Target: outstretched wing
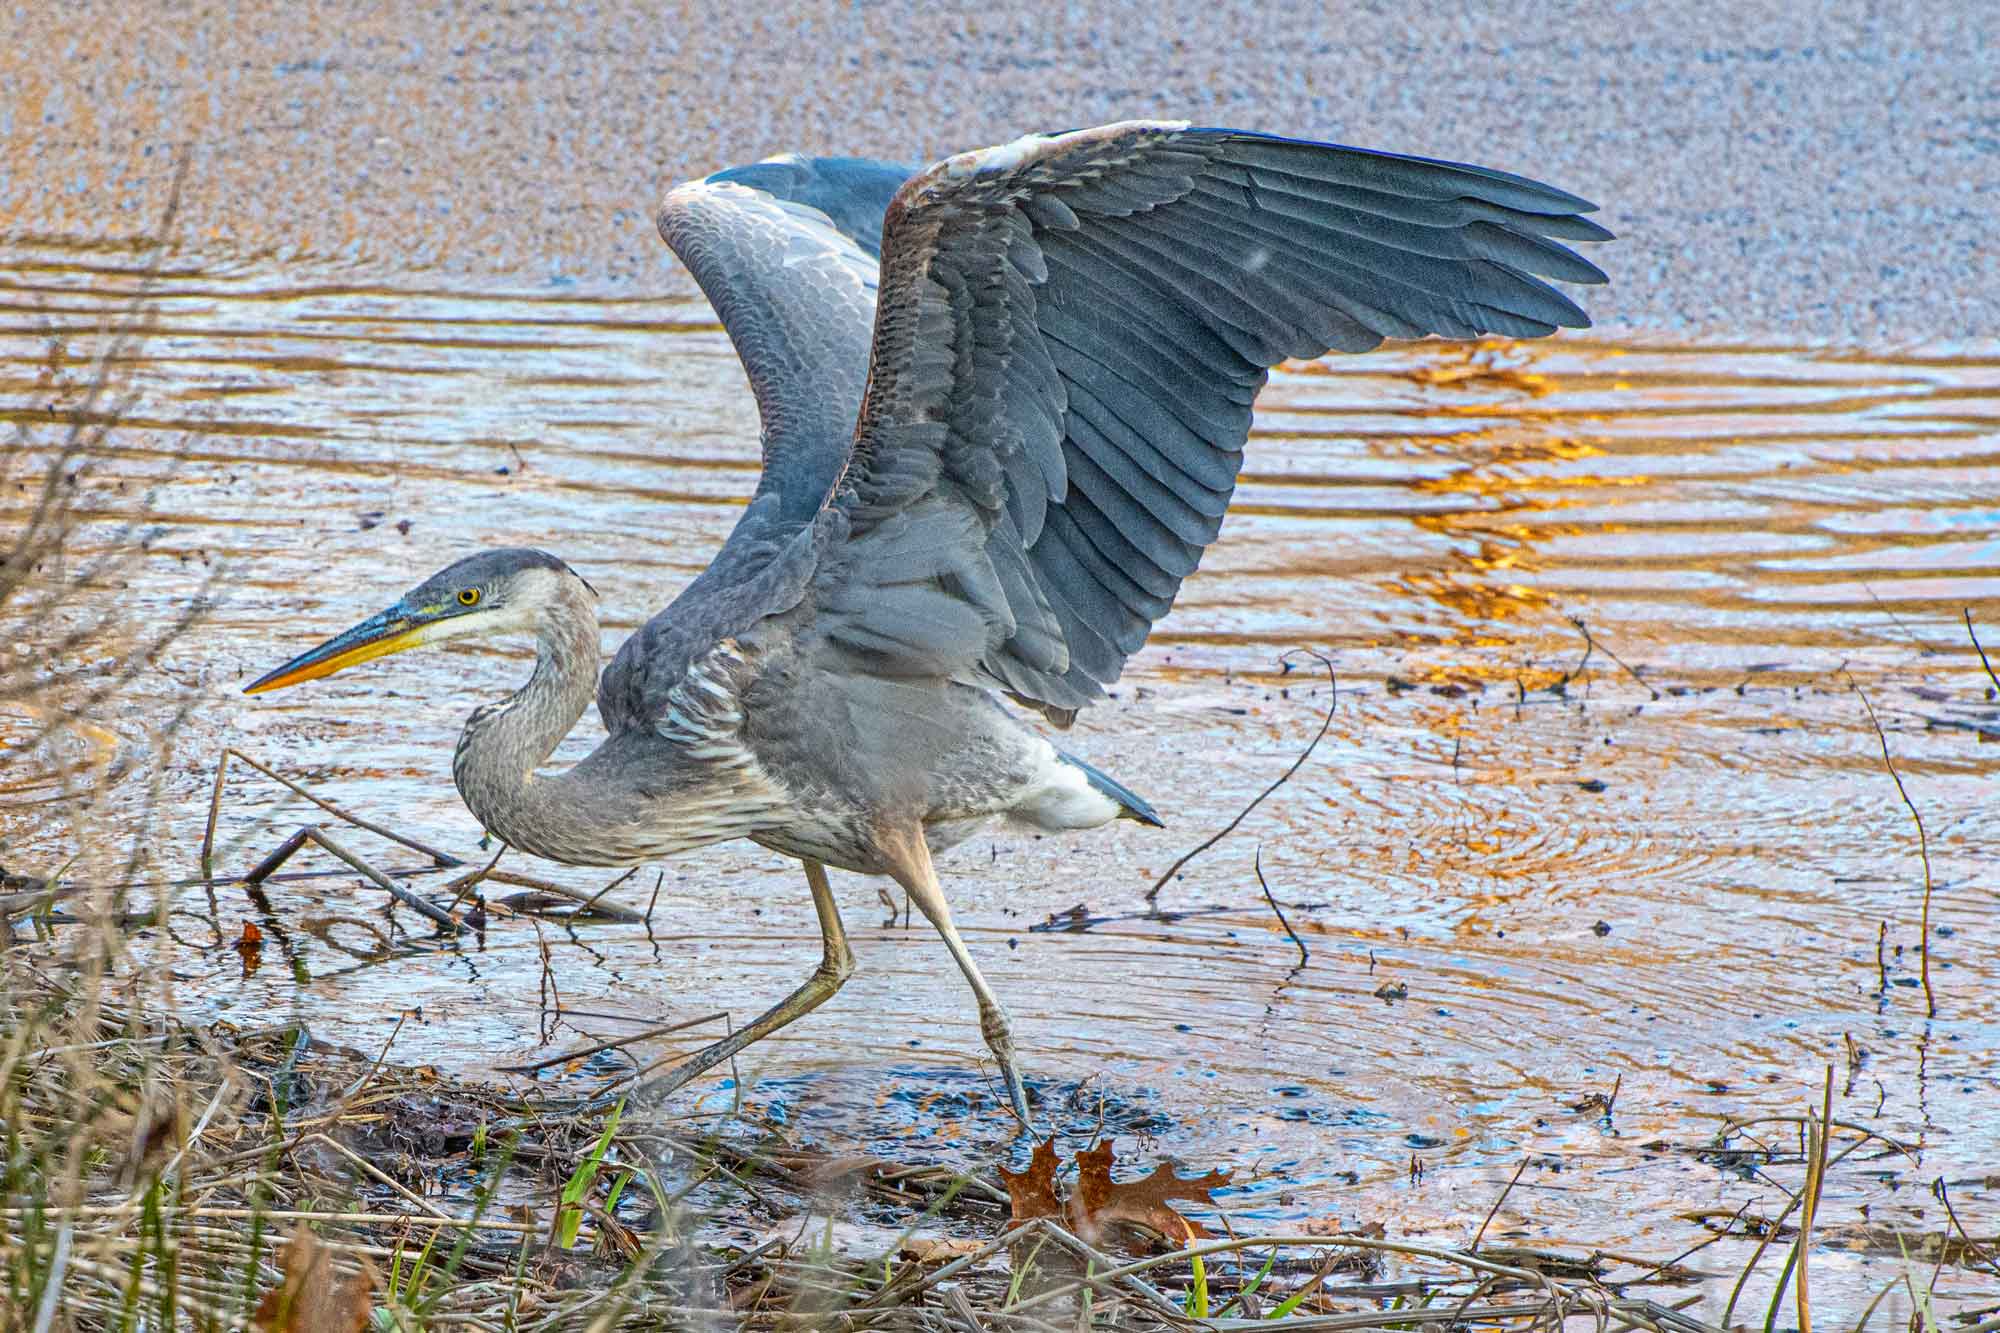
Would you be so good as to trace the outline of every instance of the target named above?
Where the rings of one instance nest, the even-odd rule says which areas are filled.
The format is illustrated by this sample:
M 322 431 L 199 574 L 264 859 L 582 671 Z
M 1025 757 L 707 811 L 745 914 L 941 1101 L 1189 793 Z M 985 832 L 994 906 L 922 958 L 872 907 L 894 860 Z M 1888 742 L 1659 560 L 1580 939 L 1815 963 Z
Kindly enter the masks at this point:
M 883 214 L 911 168 L 866 159 L 783 157 L 731 169 L 676 186 L 665 195 L 657 220 L 661 234 L 695 278 L 723 322 L 748 375 L 762 417 L 763 471 L 751 502 L 709 568 L 625 642 L 600 677 L 597 704 L 610 731 L 653 727 L 672 716 L 692 663 L 723 639 L 798 603 L 819 555 L 812 521 L 822 509 L 849 456 L 853 425 L 862 399 L 873 323 Z
M 692 274 L 719 316 L 747 372 L 763 420 L 763 472 L 757 494 L 778 493 L 786 519 L 803 523 L 820 507 L 845 462 L 864 386 L 874 314 L 883 215 L 892 195 L 913 173 L 913 167 L 855 158 L 809 158 L 787 155 L 680 184 L 665 194 L 657 219 L 659 232 Z
M 1537 336 L 1589 324 L 1581 309 L 1535 275 L 1595 284 L 1605 275 L 1553 239 L 1603 241 L 1610 233 L 1579 216 L 1594 205 L 1544 184 L 1478 167 L 1173 123 L 1136 122 L 1022 140 L 941 162 L 902 186 L 888 210 L 869 379 L 839 504 L 849 510 L 850 536 L 817 575 L 818 606 L 826 638 L 877 672 L 992 682 L 1062 722 L 1116 678 L 1220 530 L 1266 369 L 1286 358 L 1371 349 L 1387 337 Z

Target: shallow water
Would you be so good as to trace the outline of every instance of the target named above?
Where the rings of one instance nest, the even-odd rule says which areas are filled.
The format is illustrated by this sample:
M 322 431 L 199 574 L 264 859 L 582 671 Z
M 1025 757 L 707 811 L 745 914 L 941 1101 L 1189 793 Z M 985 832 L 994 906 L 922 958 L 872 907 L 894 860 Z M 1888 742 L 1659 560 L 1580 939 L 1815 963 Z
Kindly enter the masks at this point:
M 1223 1205 L 1241 1225 L 1333 1217 L 1464 1242 L 1525 1157 L 1530 1162 L 1487 1235 L 1669 1258 L 1708 1236 L 1693 1211 L 1779 1211 L 1768 1179 L 1691 1155 L 1728 1118 L 1801 1114 L 1832 1063 L 1841 1117 L 1916 1146 L 1921 1161 L 1856 1154 L 1829 1184 L 1812 1282 L 1821 1309 L 1854 1311 L 1902 1269 L 1896 1254 L 1839 1247 L 1843 1225 L 1942 1231 L 1936 1179 L 1974 1234 L 2000 1232 L 1999 877 L 2000 716 L 1960 615 L 2000 649 L 2000 344 L 1896 353 L 1568 339 L 1543 345 L 1402 346 L 1275 374 L 1225 535 L 1107 705 L 1084 716 L 1067 744 L 1153 799 L 1171 825 L 1047 840 L 996 830 L 944 864 L 960 924 L 1011 1010 L 1030 1071 L 1073 1096 L 1066 1123 L 1091 1127 L 1101 1091 L 1125 1161 L 1153 1151 L 1238 1171 Z M 0 423 L 47 437 L 57 382 L 86 380 L 103 324 L 139 308 L 156 326 L 117 366 L 133 404 L 84 492 L 84 557 L 141 532 L 147 553 L 101 596 L 140 620 L 164 621 L 205 595 L 214 609 L 161 656 L 136 705 L 92 722 L 99 758 L 138 747 L 181 690 L 196 698 L 170 779 L 159 874 L 192 875 L 215 749 L 233 743 L 357 809 L 472 856 L 479 834 L 449 785 L 449 749 L 464 713 L 516 684 L 526 658 L 494 646 L 401 657 L 290 693 L 245 700 L 239 685 L 477 545 L 537 544 L 561 553 L 602 591 L 608 649 L 703 566 L 755 477 L 755 412 L 723 334 L 691 291 L 465 290 L 424 275 L 176 255 L 143 293 L 140 261 L 121 252 L 22 241 L 0 246 Z M 818 956 L 803 880 L 783 859 L 744 845 L 664 865 L 651 926 L 497 921 L 476 944 L 376 958 L 379 896 L 345 875 L 275 884 L 268 915 L 234 890 L 188 890 L 149 958 L 172 971 L 189 1012 L 252 1023 L 301 1018 L 326 1040 L 472 1072 L 541 1058 L 627 1026 L 600 1014 L 745 1017 L 800 980 Z M 915 1161 L 983 1161 L 1008 1150 L 965 987 L 929 932 L 886 922 L 872 883 L 837 875 L 862 971 L 832 1003 L 741 1061 L 751 1100 L 832 1142 Z M 1332 728 L 1311 763 L 1143 911 L 1146 886 L 1280 774 L 1316 730 L 1328 693 L 1309 663 L 1280 675 L 1276 654 L 1299 644 L 1331 653 L 1340 677 Z M 219 867 L 240 872 L 312 811 L 240 768 L 227 785 Z M 68 825 L 43 774 L 0 774 L 0 833 L 10 869 L 60 862 Z M 1856 684 L 1872 700 L 1929 839 L 1935 1021 L 1916 987 L 1923 866 Z M 1995 1278 L 1946 1269 L 1946 1309 L 2000 1302 Z M 227 943 L 254 918 L 276 945 L 252 975 Z M 1262 870 L 1311 954 L 1303 965 L 1257 888 Z M 1728 1241 L 1690 1261 L 1733 1276 L 1751 1247 Z M 656 890 L 651 870 L 613 892 L 643 908 Z M 519 864 L 593 890 L 606 877 Z M 33 720 L 0 715 L 0 742 L 17 743 Z M 1610 1116 L 1574 1104 L 1617 1088 Z

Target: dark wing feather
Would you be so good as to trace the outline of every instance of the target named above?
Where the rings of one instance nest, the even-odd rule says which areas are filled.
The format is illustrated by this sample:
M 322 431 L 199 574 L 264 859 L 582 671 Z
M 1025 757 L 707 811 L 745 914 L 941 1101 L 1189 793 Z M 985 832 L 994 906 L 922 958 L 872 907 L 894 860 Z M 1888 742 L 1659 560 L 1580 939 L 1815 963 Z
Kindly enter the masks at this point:
M 847 459 L 866 378 L 884 210 L 912 168 L 873 160 L 787 156 L 723 171 L 670 189 L 659 208 L 658 228 L 713 304 L 745 367 L 762 418 L 763 472 L 752 502 L 710 567 L 624 644 L 599 681 L 599 709 L 610 731 L 650 727 L 665 715 L 691 661 L 724 637 L 741 633 L 762 617 L 790 609 L 804 593 L 828 525 L 815 523 Z
M 1284 358 L 1371 349 L 1388 336 L 1536 336 L 1589 323 L 1577 306 L 1542 279 L 1600 283 L 1603 274 L 1555 240 L 1608 240 L 1583 199 L 1518 176 L 1465 165 L 1169 123 L 1131 123 L 1021 141 L 950 159 L 909 180 L 888 207 L 869 379 L 838 504 L 851 520 L 846 542 L 825 557 L 814 582 L 826 641 L 876 672 L 994 683 L 1060 721 L 1115 679 L 1220 529 L 1266 370 Z

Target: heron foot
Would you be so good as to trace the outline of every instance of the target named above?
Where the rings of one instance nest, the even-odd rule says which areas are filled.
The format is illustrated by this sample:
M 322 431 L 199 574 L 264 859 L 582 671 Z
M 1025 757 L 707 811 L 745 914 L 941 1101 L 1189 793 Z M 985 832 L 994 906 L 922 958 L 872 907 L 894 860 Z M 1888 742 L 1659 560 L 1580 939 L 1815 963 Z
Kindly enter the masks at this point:
M 989 1003 L 982 995 L 980 1007 L 982 1035 L 1000 1068 L 1006 1085 L 1010 1105 L 1024 1132 L 1034 1136 L 1036 1132 L 1006 1013 L 996 1002 Z

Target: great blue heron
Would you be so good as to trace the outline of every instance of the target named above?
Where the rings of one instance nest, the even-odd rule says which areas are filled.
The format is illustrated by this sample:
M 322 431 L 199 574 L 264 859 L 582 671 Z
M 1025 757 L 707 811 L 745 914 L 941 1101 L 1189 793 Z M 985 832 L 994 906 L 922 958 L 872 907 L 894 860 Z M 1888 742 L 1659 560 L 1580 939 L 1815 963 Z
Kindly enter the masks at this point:
M 654 1091 L 667 1092 L 826 1001 L 855 969 L 824 867 L 894 878 L 938 931 L 976 996 L 984 1035 L 1024 1124 L 1029 1111 L 1005 1014 L 955 928 L 931 858 L 998 815 L 1047 831 L 1091 828 L 1121 817 L 1158 823 L 1147 803 L 1026 726 L 998 694 L 1062 728 L 1118 676 L 1219 532 L 1266 369 L 1285 359 L 1371 349 L 1387 337 L 1539 336 L 1589 323 L 1577 306 L 1535 276 L 1597 284 L 1604 274 L 1557 242 L 1608 240 L 1582 198 L 1486 168 L 1176 123 L 1129 122 L 961 153 L 922 171 L 857 159 L 777 158 L 672 188 L 657 224 L 722 318 L 761 410 L 763 471 L 752 500 L 711 565 L 622 646 L 601 674 L 594 590 L 566 563 L 536 549 L 485 550 L 432 575 L 391 607 L 254 682 L 249 692 L 274 689 L 427 643 L 481 634 L 531 634 L 539 651 L 530 681 L 508 700 L 474 710 L 456 747 L 453 778 L 472 814 L 507 845 L 566 864 L 629 865 L 739 837 L 802 860 L 823 935 L 823 960 L 809 979 L 758 1019 L 681 1063 Z M 608 738 L 567 772 L 537 773 L 595 696 Z

